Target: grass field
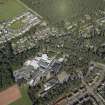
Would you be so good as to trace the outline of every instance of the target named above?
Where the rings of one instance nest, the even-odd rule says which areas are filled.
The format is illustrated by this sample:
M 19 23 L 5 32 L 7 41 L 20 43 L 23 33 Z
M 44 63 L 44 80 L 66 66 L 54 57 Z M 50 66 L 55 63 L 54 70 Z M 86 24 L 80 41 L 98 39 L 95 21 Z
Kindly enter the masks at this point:
M 0 20 L 3 20 L 14 17 L 18 15 L 24 11 L 27 10 L 24 6 L 19 3 L 18 0 L 0 0 Z
M 67 21 L 65 20 L 70 21 L 74 20 L 73 19 L 77 20 L 79 17 L 79 19 L 85 15 L 83 14 L 90 14 L 94 13 L 93 14 L 98 10 L 104 10 L 105 8 L 105 4 L 104 0 L 20 0 L 22 1 L 27 4 L 27 5 L 38 13 L 47 20 L 51 23 L 55 23 L 60 21 L 62 20 Z
M 20 87 L 20 91 L 21 91 L 22 98 L 11 104 L 9 105 L 32 105 L 31 101 L 28 96 L 27 91 L 28 88 L 27 85 L 24 85 Z
M 22 19 L 18 20 L 11 24 L 9 28 L 10 28 L 14 30 L 21 29 L 21 27 L 23 27 L 25 23 L 23 21 L 23 17 Z

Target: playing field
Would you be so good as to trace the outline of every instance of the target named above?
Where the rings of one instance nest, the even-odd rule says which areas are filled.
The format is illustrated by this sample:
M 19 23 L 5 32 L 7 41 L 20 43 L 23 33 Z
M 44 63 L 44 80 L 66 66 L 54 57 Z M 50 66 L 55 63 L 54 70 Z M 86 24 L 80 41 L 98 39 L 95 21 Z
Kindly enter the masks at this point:
M 105 6 L 105 1 L 103 0 L 20 0 L 22 1 L 27 4 L 27 5 L 38 13 L 50 22 L 50 23 L 54 23 L 58 22 L 62 20 L 72 21 L 73 19 L 77 20 L 77 19 L 82 17 L 86 14 L 95 14 L 96 11 L 100 10 L 104 10 Z
M 14 17 L 18 15 L 24 11 L 27 10 L 23 5 L 18 2 L 18 0 L 0 0 L 0 20 L 3 20 L 8 19 Z
M 21 97 L 21 95 L 17 85 L 13 85 L 15 86 L 12 86 L 9 88 L 1 92 L 0 93 L 0 105 L 7 105 L 15 101 Z
M 9 105 L 32 105 L 31 101 L 27 93 L 28 91 L 28 86 L 26 85 L 24 85 L 20 87 L 20 91 L 22 96 L 20 99 L 15 102 L 14 102 L 11 104 Z

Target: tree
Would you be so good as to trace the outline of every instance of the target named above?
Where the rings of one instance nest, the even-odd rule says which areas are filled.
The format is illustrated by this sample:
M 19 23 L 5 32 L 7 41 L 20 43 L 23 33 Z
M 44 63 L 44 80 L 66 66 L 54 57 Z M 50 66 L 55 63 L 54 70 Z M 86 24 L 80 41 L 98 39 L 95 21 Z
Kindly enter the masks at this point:
M 12 55 L 10 47 L 10 44 L 8 43 L 4 45 L 6 46 L 5 47 L 1 49 L 0 50 L 0 90 L 2 88 L 6 88 L 7 87 L 13 83 L 13 73 L 11 65 L 12 61 L 11 63 Z

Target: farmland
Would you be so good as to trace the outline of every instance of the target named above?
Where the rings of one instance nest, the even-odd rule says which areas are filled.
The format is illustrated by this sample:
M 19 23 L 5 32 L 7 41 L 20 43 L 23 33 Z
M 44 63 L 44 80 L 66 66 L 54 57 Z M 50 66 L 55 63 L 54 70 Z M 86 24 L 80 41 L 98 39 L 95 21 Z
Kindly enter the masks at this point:
M 105 2 L 102 0 L 20 0 L 22 1 L 27 4 L 27 5 L 38 13 L 43 17 L 49 22 L 52 23 L 56 23 L 63 20 L 64 21 L 71 21 L 75 20 L 79 19 L 77 20 L 82 19 L 80 18 L 87 14 L 94 15 L 95 15 L 96 12 L 98 12 L 98 10 L 104 10 L 105 6 L 104 8 Z
M 0 20 L 4 20 L 12 18 L 18 15 L 26 10 L 26 8 L 17 1 L 19 0 L 0 0 Z

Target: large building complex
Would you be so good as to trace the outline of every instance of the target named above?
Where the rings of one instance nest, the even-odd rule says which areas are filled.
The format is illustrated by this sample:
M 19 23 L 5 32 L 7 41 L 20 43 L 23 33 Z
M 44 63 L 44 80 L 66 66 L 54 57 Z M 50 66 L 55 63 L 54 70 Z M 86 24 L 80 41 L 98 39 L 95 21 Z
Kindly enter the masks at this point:
M 42 56 L 40 57 L 35 57 L 34 59 L 26 61 L 24 64 L 24 65 L 21 69 L 14 71 L 14 73 L 15 81 L 17 82 L 21 80 L 23 80 L 28 81 L 26 82 L 32 86 L 35 86 L 39 81 L 41 77 L 47 76 L 48 73 L 53 72 L 55 74 L 57 74 L 61 68 L 62 64 L 62 62 L 59 62 L 57 59 L 53 58 L 48 58 L 47 54 L 42 54 Z

